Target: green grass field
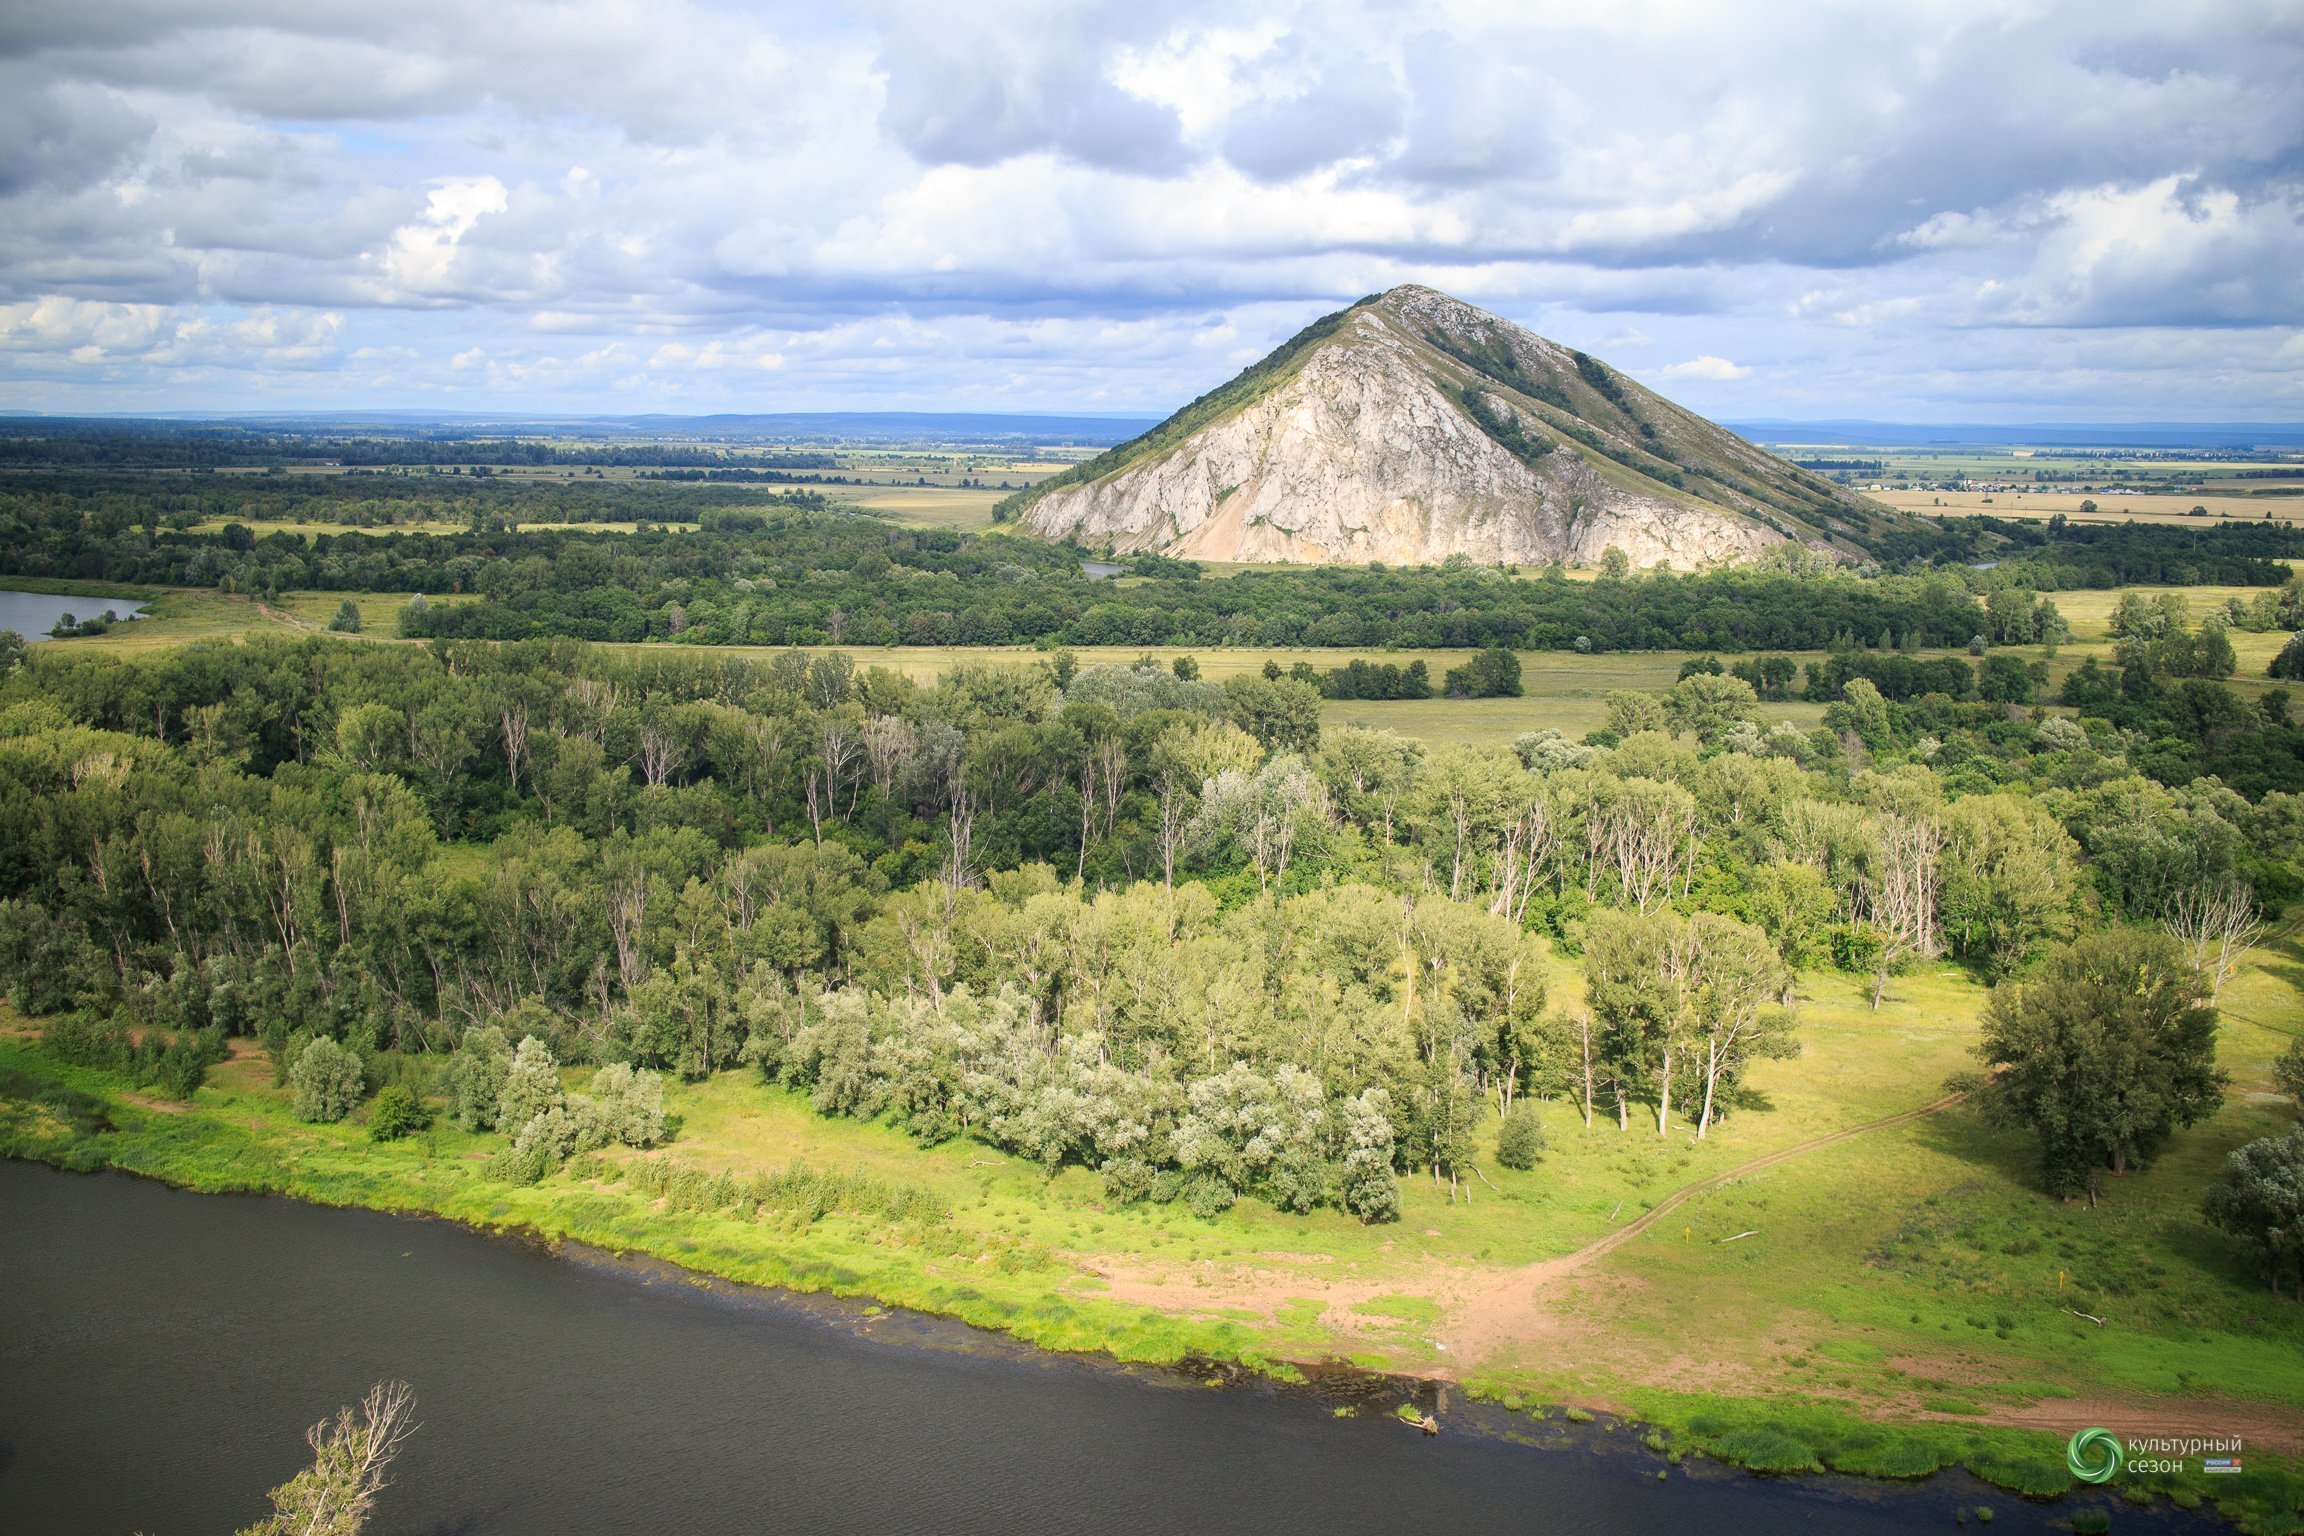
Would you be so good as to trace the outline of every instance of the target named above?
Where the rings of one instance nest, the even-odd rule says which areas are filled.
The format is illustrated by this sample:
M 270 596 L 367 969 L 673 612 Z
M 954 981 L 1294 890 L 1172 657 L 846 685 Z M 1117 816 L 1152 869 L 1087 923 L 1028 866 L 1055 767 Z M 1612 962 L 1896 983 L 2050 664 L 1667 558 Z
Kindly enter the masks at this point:
M 980 533 L 993 530 L 992 508 L 1012 492 L 941 486 L 874 486 L 870 487 L 834 487 L 829 490 L 836 504 L 879 515 L 905 525 Z

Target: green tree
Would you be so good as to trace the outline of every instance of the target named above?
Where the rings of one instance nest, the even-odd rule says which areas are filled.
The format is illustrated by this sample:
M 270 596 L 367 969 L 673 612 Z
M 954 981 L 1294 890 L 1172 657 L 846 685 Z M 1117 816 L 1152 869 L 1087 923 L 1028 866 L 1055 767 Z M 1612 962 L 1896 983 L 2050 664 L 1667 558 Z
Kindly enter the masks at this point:
M 1706 746 L 1716 745 L 1737 723 L 1758 721 L 1757 695 L 1749 681 L 1735 676 L 1694 673 L 1677 681 L 1663 701 L 1672 728 L 1692 733 Z
M 497 1116 L 497 1127 L 514 1136 L 533 1121 L 554 1110 L 565 1108 L 566 1096 L 559 1081 L 556 1062 L 547 1044 L 532 1035 L 523 1037 L 510 1059 L 500 1095 Z
M 511 1063 L 511 1049 L 502 1030 L 492 1025 L 467 1028 L 451 1069 L 451 1079 L 457 1122 L 467 1131 L 496 1129 L 505 1082 Z
M 343 1120 L 359 1102 L 362 1090 L 362 1069 L 358 1056 L 326 1035 L 311 1039 L 297 1055 L 289 1073 L 293 1110 L 299 1119 L 313 1123 L 331 1123 Z
M 2150 1160 L 2177 1128 L 2194 1125 L 2219 1109 L 2226 1078 L 2214 1065 L 2216 1020 L 2205 981 L 2176 942 L 2162 933 L 2124 929 L 2086 936 L 2047 958 L 2036 981 L 1998 985 L 1985 1007 L 1978 1056 L 1991 1071 L 1971 1088 L 1987 1118 L 2031 1131 L 2040 1143 L 2043 1181 L 2052 1193 L 2094 1192 L 2097 1171 L 2108 1167 L 2116 1177 Z
M 1611 690 L 1605 697 L 1606 716 L 1603 730 L 1621 740 L 1635 733 L 1668 730 L 1669 720 L 1663 703 L 1651 694 L 1633 690 Z
M 2304 1295 L 2304 1126 L 2279 1139 L 2261 1138 L 2233 1151 L 2204 1198 L 2203 1212 L 2214 1226 L 2255 1246 L 2277 1296 L 2284 1270 L 2293 1272 L 2299 1295 Z
M 329 622 L 328 628 L 333 632 L 348 633 L 359 633 L 362 625 L 361 612 L 356 602 L 348 598 L 340 604 L 339 609 Z
M 1744 914 L 1773 940 L 1785 965 L 1798 969 L 1814 966 L 1826 957 L 1827 928 L 1840 900 L 1822 871 L 1807 863 L 1779 861 L 1753 869 L 1744 895 Z
M 1338 1168 L 1339 1204 L 1366 1223 L 1375 1224 L 1398 1220 L 1400 1205 L 1398 1182 L 1393 1170 L 1395 1139 L 1389 1095 L 1383 1088 L 1370 1088 L 1353 1098 L 1338 1101 L 1341 1154 Z
M 1967 795 L 1945 811 L 1945 844 L 1938 901 L 1944 933 L 1953 951 L 1994 981 L 2020 968 L 2047 942 L 2071 936 L 2079 873 L 2076 847 L 2055 817 L 2034 801 L 2009 794 Z
M 1316 687 L 1287 677 L 1269 678 L 1245 675 L 1228 679 L 1224 685 L 1228 713 L 1233 723 L 1252 736 L 1269 752 L 1291 751 L 1307 754 L 1317 746 L 1320 733 L 1321 698 Z
M 663 1138 L 665 1126 L 662 1078 L 657 1073 L 619 1062 L 600 1069 L 589 1086 L 590 1114 L 600 1140 L 647 1148 Z
M 1523 691 L 1520 662 L 1516 653 L 1507 648 L 1493 647 L 1479 651 L 1466 665 L 1450 669 L 1445 675 L 1444 690 L 1450 698 L 1520 697 Z

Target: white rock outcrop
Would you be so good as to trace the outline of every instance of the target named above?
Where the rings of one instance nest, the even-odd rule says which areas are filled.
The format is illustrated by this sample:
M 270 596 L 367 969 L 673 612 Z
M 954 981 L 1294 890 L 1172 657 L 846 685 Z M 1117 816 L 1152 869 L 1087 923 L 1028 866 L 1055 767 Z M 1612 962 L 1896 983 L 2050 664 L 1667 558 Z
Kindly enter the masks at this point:
M 1048 490 L 1024 510 L 1023 527 L 1045 536 L 1216 561 L 1420 564 L 1460 554 L 1482 563 L 1594 563 L 1612 546 L 1639 566 L 1745 560 L 1786 538 L 1757 507 L 1723 507 L 1666 486 L 1562 435 L 1565 429 L 1502 387 L 1482 394 L 1486 405 L 1555 447 L 1526 462 L 1472 419 L 1460 398 L 1485 382 L 1459 355 L 1509 356 L 1517 378 L 1549 380 L 1558 394 L 1590 390 L 1576 380 L 1574 353 L 1430 289 L 1403 288 L 1351 311 L 1333 333 L 1310 345 L 1278 385 L 1167 448 L 1098 479 Z M 1728 454 L 1737 475 L 1763 476 L 1786 468 L 1743 441 L 1621 380 L 1642 414 L 1616 421 L 1600 395 L 1579 403 L 1593 433 L 1623 454 L 1667 444 L 1681 464 Z M 1646 441 L 1625 428 L 1644 420 Z

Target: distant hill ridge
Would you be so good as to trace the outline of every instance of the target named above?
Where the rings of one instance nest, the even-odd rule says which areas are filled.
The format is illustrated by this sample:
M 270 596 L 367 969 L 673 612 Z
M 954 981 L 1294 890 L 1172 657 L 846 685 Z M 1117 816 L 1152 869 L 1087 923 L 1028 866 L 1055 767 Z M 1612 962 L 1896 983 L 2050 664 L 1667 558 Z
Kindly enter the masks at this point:
M 1456 554 L 1491 563 L 1595 562 L 1612 546 L 1640 565 L 1750 559 L 1786 541 L 1853 557 L 1899 521 L 1899 515 L 1798 468 L 1659 396 L 1599 361 L 1432 289 L 1409 284 L 1318 320 L 1242 373 L 1148 431 L 1003 502 L 1000 514 L 1041 535 L 1212 560 L 1429 564 Z

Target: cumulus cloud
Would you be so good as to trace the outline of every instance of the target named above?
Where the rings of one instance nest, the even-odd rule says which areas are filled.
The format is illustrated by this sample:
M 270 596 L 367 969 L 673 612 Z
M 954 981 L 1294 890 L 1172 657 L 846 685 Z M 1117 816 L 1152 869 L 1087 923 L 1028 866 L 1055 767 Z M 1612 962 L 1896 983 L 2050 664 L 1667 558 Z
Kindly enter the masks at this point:
M 1753 370 L 1718 356 L 1706 355 L 1686 361 L 1665 366 L 1655 371 L 1658 377 L 1669 380 L 1698 380 L 1710 382 L 1726 382 L 1748 378 Z
M 2040 357 L 2040 397 L 2127 414 L 2286 410 L 2304 281 L 2304 30 L 2280 0 L 2212 0 L 2178 11 L 2136 0 L 1946 0 L 1922 9 L 1786 0 L 1763 30 L 1734 10 L 1643 0 L 1597 9 L 1262 0 L 1146 6 L 1114 0 L 812 0 L 757 10 L 689 0 L 404 0 L 85 0 L 0 13 L 0 406 L 224 405 L 293 375 L 301 392 L 578 408 L 635 397 L 714 404 L 1168 405 L 1340 301 L 1404 280 L 1431 282 L 1584 346 L 1637 334 L 1658 378 L 1706 410 L 1854 415 L 2012 395 L 2023 355 Z

